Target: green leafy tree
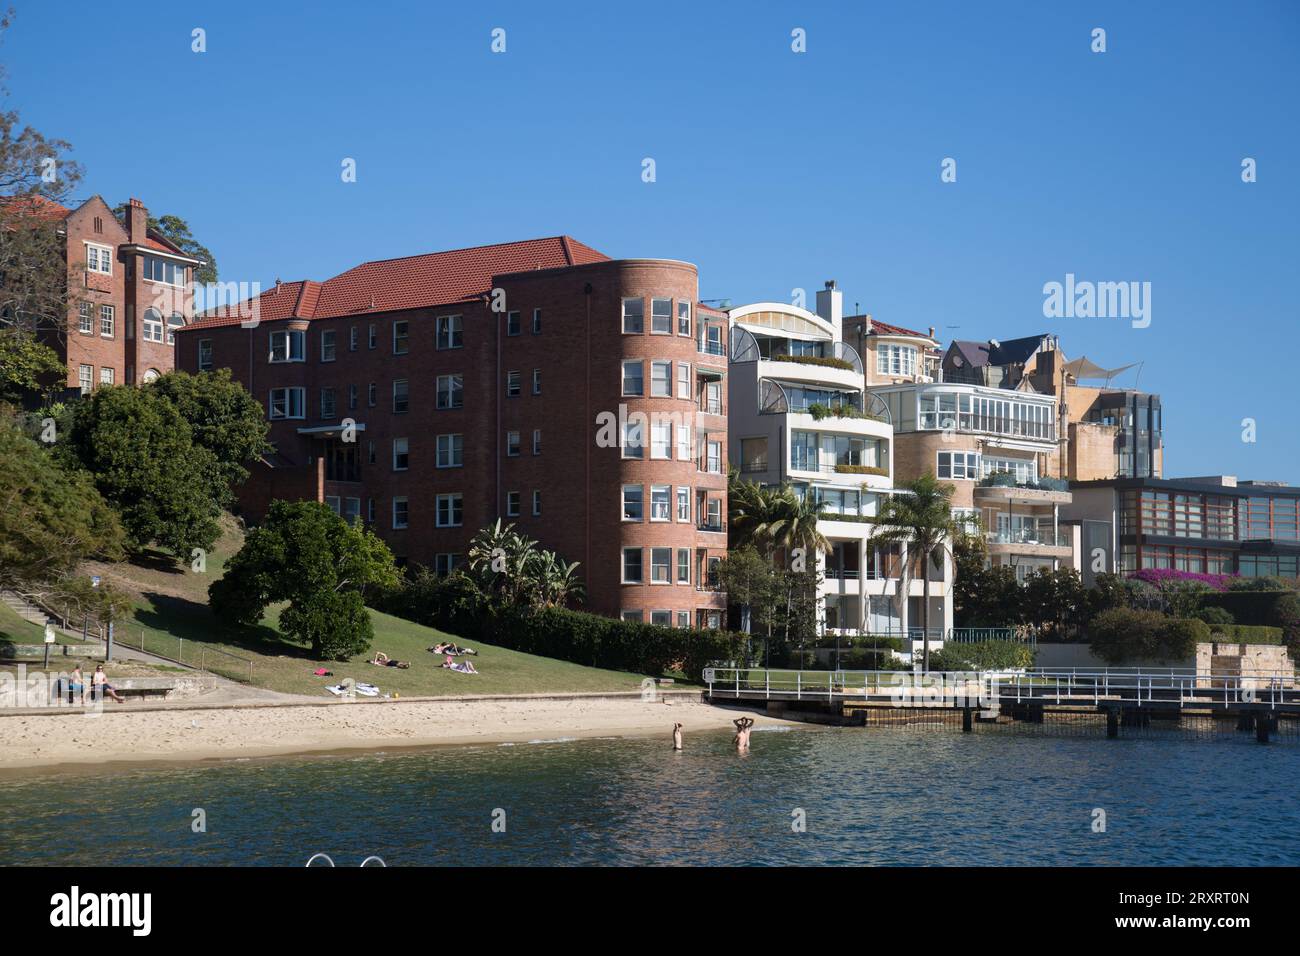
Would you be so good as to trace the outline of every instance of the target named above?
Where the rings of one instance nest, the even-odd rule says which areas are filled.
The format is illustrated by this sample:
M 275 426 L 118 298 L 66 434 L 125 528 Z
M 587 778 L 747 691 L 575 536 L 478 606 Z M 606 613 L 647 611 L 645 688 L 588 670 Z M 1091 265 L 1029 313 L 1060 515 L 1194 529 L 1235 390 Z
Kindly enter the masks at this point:
M 249 533 L 240 551 L 231 560 L 223 577 L 209 587 L 210 604 L 216 616 L 246 625 L 257 624 L 269 604 L 285 601 L 289 604 L 280 614 L 281 632 L 310 646 L 316 659 L 344 660 L 368 650 L 373 639 L 373 627 L 365 606 L 366 597 L 395 589 L 400 580 L 389 548 L 368 529 L 347 523 L 321 502 L 273 502 L 264 523 Z
M 1073 569 L 1050 569 L 1042 568 L 1028 576 L 1023 587 L 1023 600 L 1025 623 L 1060 637 L 1064 635 L 1070 623 L 1077 621 L 1087 599 L 1079 573 Z
M 194 375 L 178 371 L 168 373 L 146 387 L 169 402 L 189 425 L 193 443 L 211 453 L 217 464 L 211 478 L 212 495 L 224 506 L 229 507 L 234 501 L 233 488 L 247 479 L 249 472 L 246 466 L 271 450 L 268 440 L 269 427 L 262 407 L 244 387 L 233 379 L 228 368 L 213 372 Z
M 80 463 L 91 475 L 101 495 L 117 510 L 127 534 L 127 547 L 137 552 L 154 543 L 187 560 L 195 548 L 208 550 L 220 535 L 218 499 L 214 497 L 214 478 L 220 471 L 220 462 L 212 452 L 193 441 L 191 427 L 175 406 L 154 390 L 124 386 L 103 386 L 74 406 L 71 437 L 58 445 L 65 455 Z
M 770 560 L 764 558 L 750 545 L 731 551 L 718 563 L 716 571 L 719 583 L 731 602 L 741 607 L 741 631 L 747 635 L 752 632 L 753 611 L 757 608 L 759 620 L 769 622 L 778 592 L 775 568 Z
M 0 587 L 34 598 L 47 596 L 84 560 L 95 556 L 114 560 L 122 556 L 123 531 L 115 513 L 100 496 L 89 477 L 79 470 L 64 470 L 47 450 L 22 432 L 12 419 L 0 420 Z
M 936 568 L 942 568 L 945 555 L 951 551 L 951 543 L 963 533 L 963 528 L 953 519 L 951 502 L 955 489 L 952 485 L 940 482 L 928 471 L 917 478 L 899 484 L 899 493 L 888 496 L 880 508 L 873 540 L 905 547 L 913 557 L 921 557 L 920 571 L 923 581 L 922 625 L 923 629 L 923 670 L 929 670 L 930 639 L 930 578 L 927 565 L 932 562 Z M 900 562 L 900 596 L 909 593 L 912 559 Z
M 62 384 L 66 375 L 66 367 L 54 350 L 37 339 L 33 333 L 21 327 L 0 323 L 0 401 L 18 404 L 27 396 L 47 393 L 50 389 Z

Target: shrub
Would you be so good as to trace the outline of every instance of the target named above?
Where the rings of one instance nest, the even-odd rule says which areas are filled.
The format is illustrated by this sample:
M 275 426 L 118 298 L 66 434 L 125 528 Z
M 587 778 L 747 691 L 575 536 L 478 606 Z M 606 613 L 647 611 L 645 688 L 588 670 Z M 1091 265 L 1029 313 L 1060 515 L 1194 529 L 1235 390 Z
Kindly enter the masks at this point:
M 1015 669 L 1030 667 L 1034 663 L 1035 651 L 1028 645 L 1021 642 L 1006 640 L 995 640 L 957 646 L 963 655 L 976 669 L 989 670 Z
M 836 473 L 849 474 L 858 474 L 884 476 L 888 477 L 889 471 L 884 468 L 873 466 L 846 464 L 836 464 L 835 469 Z
M 1280 578 L 1271 576 L 1262 577 L 1237 577 L 1229 585 L 1229 590 L 1238 591 L 1278 591 L 1293 590 L 1295 586 Z
M 1101 612 L 1094 617 L 1089 628 L 1093 653 L 1111 665 L 1148 661 L 1182 661 L 1192 656 L 1197 643 L 1211 640 L 1209 626 L 1201 620 L 1171 618 L 1156 611 L 1126 608 L 1115 608 Z
M 1219 631 L 1234 623 L 1233 615 L 1224 608 L 1212 605 L 1197 608 L 1192 615 L 1210 625 L 1212 631 Z
M 1202 583 L 1217 591 L 1226 591 L 1238 578 L 1232 575 L 1196 573 L 1165 568 L 1167 569 L 1142 569 L 1129 575 L 1130 579 L 1145 582 L 1159 587 L 1171 581 L 1184 582 L 1193 581 Z

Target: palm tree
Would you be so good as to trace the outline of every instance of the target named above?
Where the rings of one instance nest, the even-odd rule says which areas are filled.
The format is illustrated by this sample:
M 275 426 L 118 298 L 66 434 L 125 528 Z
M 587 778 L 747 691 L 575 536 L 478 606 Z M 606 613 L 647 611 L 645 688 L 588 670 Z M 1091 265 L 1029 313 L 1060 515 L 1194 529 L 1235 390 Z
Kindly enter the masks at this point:
M 540 550 L 532 553 L 527 569 L 528 582 L 535 588 L 537 601 L 542 607 L 564 607 L 572 600 L 580 599 L 583 593 L 583 586 L 577 574 L 578 562 L 565 562 L 552 551 Z
M 912 554 L 920 555 L 923 580 L 922 624 L 923 628 L 923 670 L 928 671 L 930 648 L 929 642 L 930 586 L 927 561 L 934 561 L 937 567 L 942 567 L 945 555 L 951 553 L 951 544 L 963 531 L 953 518 L 951 500 L 955 490 L 954 486 L 939 482 L 932 473 L 927 472 L 918 478 L 900 483 L 898 493 L 887 497 L 876 520 L 876 531 L 873 538 L 884 543 L 896 543 L 908 550 L 908 558 L 900 563 L 900 600 L 905 600 L 910 587 Z
M 808 494 L 799 496 L 789 484 L 784 484 L 775 492 L 766 521 L 760 525 L 762 533 L 774 548 L 789 552 L 795 549 L 802 549 L 805 553 L 818 551 L 831 552 L 830 541 L 818 530 L 818 522 L 823 516 L 825 504 Z
M 530 590 L 530 580 L 527 570 L 536 546 L 535 542 L 516 532 L 513 524 L 504 525 L 499 518 L 492 526 L 483 529 L 472 539 L 467 554 L 469 568 L 487 593 L 515 603 Z

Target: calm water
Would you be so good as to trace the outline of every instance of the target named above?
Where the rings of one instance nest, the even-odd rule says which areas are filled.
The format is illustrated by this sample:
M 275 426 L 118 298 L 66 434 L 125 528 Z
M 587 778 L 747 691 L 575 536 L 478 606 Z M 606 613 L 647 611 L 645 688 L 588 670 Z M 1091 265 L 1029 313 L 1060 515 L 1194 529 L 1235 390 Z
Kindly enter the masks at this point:
M 1175 731 L 1119 740 L 993 731 L 964 735 L 949 728 L 821 728 L 786 732 L 755 732 L 751 755 L 737 756 L 724 732 L 689 734 L 685 753 L 674 755 L 663 739 L 606 739 L 438 749 L 385 754 L 212 763 L 184 768 L 97 770 L 0 777 L 0 864 L 302 864 L 318 850 L 351 867 L 373 853 L 391 865 L 540 864 L 1297 864 L 1300 860 L 1300 748 L 1295 740 L 1260 747 L 1248 734 L 1193 741 Z M 1106 810 L 1107 833 L 1092 833 L 1092 808 Z M 194 807 L 207 811 L 207 833 L 191 832 Z M 807 832 L 791 832 L 796 807 L 806 812 Z M 506 833 L 492 833 L 492 813 L 504 809 Z

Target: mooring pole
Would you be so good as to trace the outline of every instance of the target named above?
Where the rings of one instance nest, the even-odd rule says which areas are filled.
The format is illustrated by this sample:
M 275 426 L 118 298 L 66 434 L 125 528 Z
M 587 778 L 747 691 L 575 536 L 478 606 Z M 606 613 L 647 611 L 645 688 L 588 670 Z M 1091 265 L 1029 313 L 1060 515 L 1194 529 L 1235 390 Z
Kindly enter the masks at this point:
M 1119 716 L 1116 708 L 1107 708 L 1106 717 L 1107 715 L 1107 734 L 1108 738 L 1117 738 L 1119 734 Z
M 972 709 L 968 707 L 963 709 L 962 716 L 962 731 L 967 733 L 972 732 L 973 727 L 972 726 Z

